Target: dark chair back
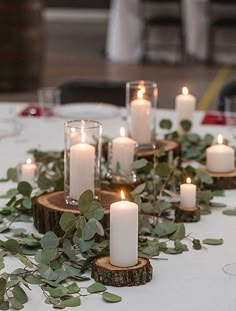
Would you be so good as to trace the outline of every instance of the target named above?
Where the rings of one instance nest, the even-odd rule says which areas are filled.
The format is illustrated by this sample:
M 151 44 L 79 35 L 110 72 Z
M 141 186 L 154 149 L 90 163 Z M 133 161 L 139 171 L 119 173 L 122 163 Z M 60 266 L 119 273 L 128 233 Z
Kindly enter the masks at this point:
M 223 85 L 218 94 L 217 99 L 217 107 L 218 111 L 220 111 L 224 112 L 225 110 L 226 100 L 231 98 L 236 97 L 236 80 L 228 82 L 227 83 Z
M 61 94 L 61 104 L 71 103 L 76 102 L 99 102 L 108 103 L 119 106 L 125 106 L 125 91 L 126 81 L 101 81 L 79 80 L 71 80 L 73 81 L 68 81 L 60 85 L 58 88 Z

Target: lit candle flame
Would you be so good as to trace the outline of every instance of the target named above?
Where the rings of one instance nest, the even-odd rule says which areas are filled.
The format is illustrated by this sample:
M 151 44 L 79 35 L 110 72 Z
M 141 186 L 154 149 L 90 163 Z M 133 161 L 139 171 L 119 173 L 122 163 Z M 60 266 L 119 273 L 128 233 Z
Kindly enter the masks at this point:
M 121 199 L 122 200 L 124 201 L 125 199 L 125 195 L 123 190 L 122 189 L 120 193 Z
M 142 99 L 143 97 L 143 91 L 141 88 L 139 91 L 138 89 L 137 95 L 138 99 Z
M 188 93 L 188 88 L 187 87 L 183 87 L 182 90 L 182 94 L 184 95 L 188 95 L 189 91 Z
M 191 183 L 191 178 L 188 177 L 186 180 L 186 183 L 189 184 Z
M 27 164 L 32 164 L 32 159 L 28 158 L 26 161 Z
M 76 129 L 75 128 L 71 128 L 71 132 L 74 133 L 76 132 Z
M 223 144 L 223 136 L 220 134 L 219 133 L 217 140 L 218 144 Z
M 125 137 L 125 131 L 124 127 L 121 127 L 120 130 L 120 136 Z

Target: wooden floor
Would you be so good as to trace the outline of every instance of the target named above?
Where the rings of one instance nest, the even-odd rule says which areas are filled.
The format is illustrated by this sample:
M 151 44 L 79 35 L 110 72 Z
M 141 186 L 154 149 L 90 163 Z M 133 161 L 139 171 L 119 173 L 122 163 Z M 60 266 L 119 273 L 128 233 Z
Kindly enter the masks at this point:
M 115 64 L 108 61 L 104 56 L 104 50 L 106 42 L 107 18 L 103 18 L 98 21 L 54 21 L 47 21 L 47 45 L 45 53 L 45 60 L 43 68 L 43 75 L 42 84 L 45 86 L 56 86 L 67 80 L 74 79 L 123 80 L 136 80 L 143 79 L 156 81 L 159 87 L 159 103 L 160 107 L 174 107 L 174 97 L 180 92 L 183 85 L 187 86 L 192 94 L 196 95 L 201 106 L 205 109 L 214 109 L 215 105 L 215 96 L 220 86 L 227 80 L 236 79 L 236 71 L 234 67 L 229 67 L 229 73 L 223 78 L 217 79 L 222 70 L 222 66 L 207 67 L 207 66 L 198 64 L 185 66 L 176 65 L 138 64 Z M 37 100 L 37 90 L 30 92 L 4 94 L 0 94 L 0 101 L 17 101 L 32 102 Z

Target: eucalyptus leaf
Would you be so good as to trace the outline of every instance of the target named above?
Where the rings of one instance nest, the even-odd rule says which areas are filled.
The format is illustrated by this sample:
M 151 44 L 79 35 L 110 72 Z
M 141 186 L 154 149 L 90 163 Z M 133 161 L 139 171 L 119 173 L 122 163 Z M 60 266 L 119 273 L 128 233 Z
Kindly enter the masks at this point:
M 104 236 L 104 229 L 102 225 L 99 221 L 95 220 L 96 226 L 96 233 L 101 236 Z
M 224 190 L 213 190 L 213 196 L 224 196 Z
M 160 163 L 158 163 L 155 169 L 156 174 L 161 177 L 168 177 L 170 174 L 172 170 L 168 163 L 164 162 Z
M 15 298 L 11 297 L 13 298 L 9 298 L 9 301 L 14 309 L 19 310 L 23 309 L 24 306 L 23 305 L 20 301 Z
M 73 283 L 68 286 L 67 286 L 66 290 L 67 289 L 68 294 L 72 294 L 79 293 L 80 291 L 80 287 L 76 284 L 78 283 L 73 282 L 75 283 Z
M 93 200 L 90 205 L 89 209 L 85 212 L 84 213 L 85 217 L 89 220 L 89 219 L 94 218 L 97 220 L 101 220 L 104 216 L 104 209 L 100 204 L 98 201 Z
M 67 306 L 68 307 L 75 307 L 80 306 L 81 302 L 80 297 L 78 296 L 76 297 L 75 297 L 63 300 L 63 305 Z
M 205 238 L 202 242 L 202 243 L 210 245 L 222 245 L 224 242 L 222 238 L 218 239 L 208 238 L 206 240 Z
M 197 201 L 198 203 L 202 203 L 209 204 L 211 199 L 213 198 L 212 192 L 210 190 L 206 190 L 204 191 L 198 191 L 197 194 Z
M 144 190 L 146 186 L 146 183 L 143 183 L 139 185 L 131 192 L 132 195 L 136 195 L 141 194 Z
M 3 296 L 5 292 L 6 288 L 6 284 L 7 284 L 6 280 L 2 277 L 0 279 L 0 296 Z
M 200 212 L 201 216 L 202 214 L 203 216 L 212 214 L 211 210 L 207 209 L 201 209 Z
M 7 176 L 8 180 L 10 180 L 14 182 L 17 182 L 18 176 L 17 177 L 17 172 L 16 168 L 8 168 L 7 172 Z
M 57 273 L 58 277 L 55 282 L 59 284 L 60 283 L 64 281 L 68 278 L 68 274 L 66 270 L 65 269 L 61 267 L 62 268 L 60 268 L 56 270 L 53 271 L 56 273 Z
M 83 239 L 86 241 L 90 240 L 94 237 L 97 232 L 97 223 L 96 219 L 93 218 L 89 220 L 86 224 L 83 230 L 82 235 Z
M 88 212 L 89 207 L 90 207 L 93 200 L 93 192 L 90 190 L 86 190 L 84 193 L 83 192 L 79 198 L 78 207 L 79 205 L 79 210 L 83 215 L 87 210 Z
M 210 206 L 212 207 L 219 208 L 225 208 L 227 205 L 223 203 L 215 202 L 210 202 Z
M 67 239 L 63 241 L 63 248 L 65 253 L 68 257 L 71 260 L 75 260 L 76 256 L 75 250 L 71 243 L 71 242 Z
M 102 297 L 104 301 L 111 303 L 116 303 L 122 301 L 122 298 L 119 296 L 112 293 L 105 291 L 107 292 L 103 292 Z
M 180 254 L 184 251 L 179 249 L 178 249 L 170 247 L 166 249 L 165 248 L 164 253 L 166 254 L 173 255 Z
M 88 241 L 86 241 L 82 239 L 79 240 L 79 245 L 81 252 L 85 252 L 89 250 L 94 244 L 94 239 L 92 239 Z
M 177 226 L 177 228 L 175 232 L 168 237 L 172 240 L 181 240 L 185 238 L 185 228 L 184 224 L 180 223 L 178 223 Z
M 22 181 L 18 184 L 18 185 L 17 189 L 19 193 L 26 197 L 30 197 L 30 196 L 32 192 L 32 187 L 28 182 Z
M 16 256 L 25 266 L 29 268 L 33 268 L 33 265 L 31 261 L 27 258 L 19 253 L 17 253 Z
M 175 240 L 174 245 L 175 245 L 175 249 L 183 252 L 188 251 L 188 249 L 187 245 L 178 240 Z
M 150 244 L 147 246 L 143 248 L 142 249 L 142 253 L 145 253 L 143 254 L 150 256 L 148 257 L 159 256 L 160 249 L 159 247 L 159 243 L 153 243 L 151 244 Z
M 21 252 L 21 248 L 18 242 L 14 239 L 10 239 L 5 242 L 5 246 L 6 250 L 7 250 L 13 253 L 19 253 Z
M 54 288 L 48 288 L 48 291 L 53 298 L 58 298 L 63 296 L 67 294 L 67 289 L 65 287 L 61 286 Z
M 202 247 L 201 243 L 199 239 L 193 239 L 192 244 L 193 244 L 193 248 L 196 250 L 200 250 Z
M 236 216 L 236 208 L 232 208 L 234 209 L 227 209 L 222 212 L 224 215 L 231 216 Z
M 4 224 L 1 226 L 0 227 L 0 233 L 4 233 L 10 231 L 10 230 L 9 226 L 8 226 Z
M 87 291 L 92 294 L 92 293 L 103 292 L 107 290 L 106 286 L 105 286 L 102 284 L 98 282 L 94 283 L 87 287 Z
M 163 223 L 158 223 L 156 227 L 155 228 L 155 234 L 160 237 L 168 236 L 169 235 L 173 233 L 177 230 L 177 224 L 175 223 L 169 222 L 165 222 Z
M 184 119 L 182 120 L 181 120 L 180 124 L 182 128 L 185 132 L 188 132 L 191 128 L 192 124 L 190 120 Z
M 159 124 L 160 128 L 170 130 L 172 126 L 172 121 L 169 119 L 162 119 Z
M 201 181 L 202 182 L 209 185 L 213 183 L 213 179 L 212 178 L 206 170 L 204 170 L 198 169 L 197 172 L 197 177 L 199 177 Z
M 22 202 L 22 207 L 28 210 L 30 210 L 32 207 L 32 202 L 30 198 L 24 198 Z
M 64 212 L 61 217 L 59 223 L 60 226 L 63 231 L 65 232 L 72 228 L 72 227 L 76 220 L 76 216 L 73 213 L 69 212 Z
M 19 301 L 21 302 L 19 303 L 26 304 L 24 303 L 28 302 L 28 298 L 24 290 L 18 285 L 16 285 L 13 289 L 12 291 L 14 298 L 18 300 Z
M 59 244 L 59 239 L 54 232 L 50 231 L 48 231 L 43 237 L 40 241 L 40 243 L 43 249 L 57 248 Z
M 41 276 L 47 280 L 51 281 L 55 281 L 58 277 L 57 273 L 56 273 L 49 267 L 45 265 L 40 265 L 40 267 L 39 272 Z
M 8 310 L 9 308 L 9 302 L 7 301 L 3 301 L 1 302 L 0 303 L 0 310 Z
M 153 204 L 152 206 L 151 202 L 146 202 L 142 203 L 142 210 L 145 214 L 146 213 L 152 214 L 153 212 Z
M 134 161 L 132 164 L 132 168 L 136 170 L 144 168 L 148 163 L 149 162 L 145 159 L 141 159 Z
M 52 297 L 48 297 L 45 299 L 45 303 L 47 304 L 51 304 L 56 305 L 60 303 L 60 300 Z
M 38 178 L 38 187 L 42 190 L 47 190 L 51 188 L 52 186 L 53 188 L 53 183 L 51 179 L 47 178 L 44 173 L 41 173 Z
M 26 276 L 25 279 L 29 284 L 37 285 L 42 283 L 41 278 L 39 275 L 28 275 L 30 276 Z

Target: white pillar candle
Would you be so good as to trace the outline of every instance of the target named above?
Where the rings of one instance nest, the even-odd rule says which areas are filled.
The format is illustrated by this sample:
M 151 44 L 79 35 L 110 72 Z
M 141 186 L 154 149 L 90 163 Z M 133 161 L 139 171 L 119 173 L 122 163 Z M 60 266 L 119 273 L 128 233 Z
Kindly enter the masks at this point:
M 138 261 L 138 208 L 137 204 L 125 200 L 123 192 L 121 191 L 123 197 L 122 201 L 119 201 L 111 204 L 110 209 L 110 261 L 112 265 L 119 267 L 128 267 L 136 265 Z
M 116 138 L 112 140 L 112 150 L 111 169 L 114 174 L 117 170 L 117 165 L 119 165 L 119 168 L 122 174 L 128 175 L 130 174 L 132 170 L 131 165 L 134 160 L 136 141 L 133 140 L 125 136 L 125 131 L 123 127 L 120 130 L 120 134 L 121 136 Z
M 145 94 L 145 90 L 142 85 L 142 89 L 139 89 L 137 93 L 137 99 L 133 100 L 130 104 L 131 108 L 131 132 L 132 138 L 140 144 L 150 143 L 151 141 L 151 108 L 151 103 L 150 101 L 143 98 L 144 92 Z
M 235 154 L 234 149 L 227 145 L 223 144 L 223 138 L 221 134 L 219 134 L 218 137 L 218 144 L 211 146 L 206 149 L 206 166 L 209 171 L 217 173 L 221 173 L 233 171 L 235 167 Z
M 25 164 L 24 162 L 21 166 L 21 180 L 30 183 L 31 185 L 34 184 L 35 180 L 36 173 L 37 167 L 35 163 L 34 164 L 30 158 L 28 159 L 27 160 Z
M 195 207 L 196 205 L 196 185 L 192 184 L 191 183 L 191 179 L 189 178 L 187 178 L 186 183 L 180 185 L 180 196 L 181 206 L 186 209 L 190 209 Z
M 78 200 L 80 196 L 84 191 L 89 190 L 94 191 L 95 158 L 95 147 L 89 144 L 85 143 L 84 135 L 82 135 L 81 142 L 70 147 L 70 189 L 69 193 L 71 198 L 75 200 Z
M 176 96 L 175 104 L 177 115 L 177 119 L 179 124 L 182 120 L 187 120 L 192 121 L 194 112 L 196 107 L 196 97 L 190 94 L 188 94 L 188 89 L 187 87 L 183 87 L 182 90 L 182 94 Z

